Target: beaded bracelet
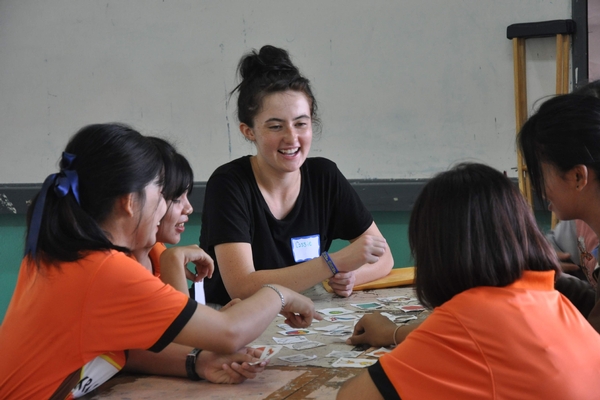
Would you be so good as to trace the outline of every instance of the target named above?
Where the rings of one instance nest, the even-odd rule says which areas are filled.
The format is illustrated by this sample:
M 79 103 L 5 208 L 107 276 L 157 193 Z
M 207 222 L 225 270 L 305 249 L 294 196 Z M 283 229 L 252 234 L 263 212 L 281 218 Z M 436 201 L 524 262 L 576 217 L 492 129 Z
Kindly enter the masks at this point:
M 338 273 L 339 272 L 337 268 L 332 260 L 329 255 L 327 251 L 324 251 L 321 255 L 327 264 L 327 265 L 333 274 L 334 275 Z
M 280 312 L 284 310 L 285 306 L 285 299 L 282 293 L 274 286 L 270 284 L 266 284 L 262 286 L 265 287 L 267 287 L 275 291 L 279 296 L 281 300 L 281 304 L 282 303 Z

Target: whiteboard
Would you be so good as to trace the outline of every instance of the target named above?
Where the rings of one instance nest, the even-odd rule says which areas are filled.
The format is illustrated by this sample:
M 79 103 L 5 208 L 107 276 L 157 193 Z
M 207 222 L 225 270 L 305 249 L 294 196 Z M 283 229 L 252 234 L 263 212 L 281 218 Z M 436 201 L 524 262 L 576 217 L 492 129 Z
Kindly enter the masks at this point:
M 571 18 L 571 0 L 303 0 L 219 0 L 119 0 L 23 0 L 0 1 L 0 183 L 37 183 L 56 170 L 58 159 L 69 137 L 85 124 L 117 121 L 130 124 L 142 132 L 171 139 L 192 164 L 196 181 L 205 181 L 217 166 L 246 154 L 254 154 L 253 146 L 242 138 L 235 115 L 235 100 L 226 95 L 236 86 L 235 69 L 241 55 L 268 43 L 287 49 L 303 74 L 312 81 L 323 125 L 322 135 L 312 144 L 311 156 L 323 156 L 335 161 L 348 179 L 422 179 L 459 161 L 483 161 L 516 177 L 515 132 L 512 43 L 505 37 L 508 24 Z M 527 40 L 527 75 L 529 104 L 555 91 L 555 38 Z

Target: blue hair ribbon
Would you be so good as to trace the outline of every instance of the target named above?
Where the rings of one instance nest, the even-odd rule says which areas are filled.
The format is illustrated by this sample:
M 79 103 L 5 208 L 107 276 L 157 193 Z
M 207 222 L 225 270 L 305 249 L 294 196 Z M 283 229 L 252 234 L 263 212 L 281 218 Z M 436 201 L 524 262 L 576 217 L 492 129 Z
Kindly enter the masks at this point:
M 31 253 L 32 258 L 36 256 L 37 245 L 45 201 L 49 188 L 53 186 L 54 193 L 59 197 L 64 197 L 70 192 L 72 192 L 78 204 L 80 204 L 79 195 L 79 189 L 78 174 L 73 168 L 73 163 L 76 157 L 75 155 L 63 151 L 60 172 L 49 175 L 44 182 L 41 189 L 31 218 L 28 236 L 26 242 L 25 255 Z

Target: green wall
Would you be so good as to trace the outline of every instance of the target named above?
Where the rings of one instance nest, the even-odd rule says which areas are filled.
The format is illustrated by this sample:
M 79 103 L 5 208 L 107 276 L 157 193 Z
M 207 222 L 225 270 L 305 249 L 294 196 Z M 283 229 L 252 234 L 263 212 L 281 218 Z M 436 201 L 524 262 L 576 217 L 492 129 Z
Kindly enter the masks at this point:
M 0 215 L 0 321 L 4 318 L 5 312 L 13 292 L 23 252 L 25 229 L 25 215 Z M 396 268 L 401 267 L 411 266 L 412 262 L 408 245 L 407 230 L 410 212 L 374 212 L 373 216 L 379 228 L 386 239 L 394 256 Z M 189 244 L 198 243 L 201 221 L 201 215 L 197 213 L 192 215 L 186 226 L 186 230 L 182 236 L 181 244 Z M 537 212 L 536 217 L 543 231 L 549 229 L 550 223 L 550 216 L 548 212 Z M 331 250 L 335 251 L 344 246 L 344 241 L 335 241 Z

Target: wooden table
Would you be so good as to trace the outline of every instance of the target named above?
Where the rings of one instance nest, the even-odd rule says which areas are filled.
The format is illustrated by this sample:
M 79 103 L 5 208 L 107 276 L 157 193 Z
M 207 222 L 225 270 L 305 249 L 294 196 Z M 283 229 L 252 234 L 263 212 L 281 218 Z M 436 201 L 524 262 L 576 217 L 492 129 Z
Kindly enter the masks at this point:
M 272 358 L 266 370 L 255 378 L 238 385 L 218 385 L 203 381 L 195 382 L 180 378 L 139 375 L 122 375 L 116 377 L 85 398 L 90 399 L 158 399 L 162 400 L 179 399 L 319 399 L 335 399 L 336 394 L 343 382 L 364 370 L 353 368 L 334 368 L 330 365 L 337 359 L 324 357 L 333 350 L 353 350 L 352 346 L 345 344 L 345 337 L 327 336 L 320 333 L 306 337 L 310 340 L 322 342 L 327 345 L 300 351 L 308 355 L 317 355 L 316 359 L 304 363 L 292 364 L 278 359 L 279 356 L 298 354 L 297 350 L 284 348 Z M 348 298 L 341 298 L 325 291 L 323 286 L 319 284 L 304 293 L 314 301 L 316 310 L 335 307 L 354 309 L 350 304 L 374 301 L 378 298 L 405 295 L 414 298 L 414 288 L 407 287 L 356 292 Z M 251 343 L 256 345 L 275 344 L 273 337 L 284 337 L 276 333 L 282 329 L 276 325 L 283 323 L 283 317 L 278 316 L 258 339 Z M 323 321 L 313 324 L 311 328 L 330 325 L 332 322 Z M 419 314 L 419 319 L 425 319 L 427 312 Z M 372 349 L 360 348 L 366 353 Z M 360 358 L 371 358 L 361 354 Z

